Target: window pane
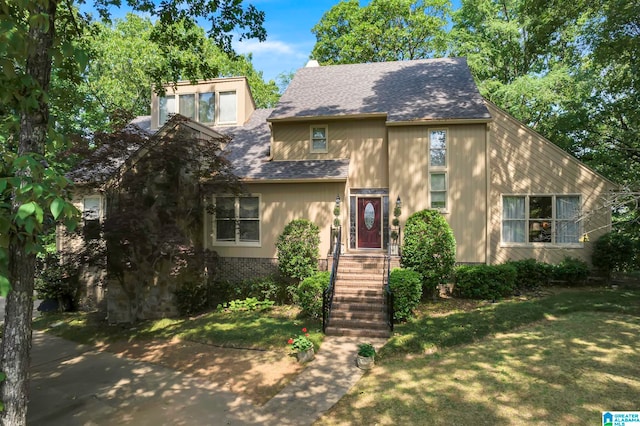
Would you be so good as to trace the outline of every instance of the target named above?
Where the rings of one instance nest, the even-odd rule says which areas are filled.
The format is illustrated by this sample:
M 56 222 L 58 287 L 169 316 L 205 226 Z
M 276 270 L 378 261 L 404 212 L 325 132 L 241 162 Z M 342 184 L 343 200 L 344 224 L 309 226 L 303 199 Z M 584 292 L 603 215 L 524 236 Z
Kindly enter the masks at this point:
M 255 220 L 243 220 L 239 222 L 240 238 L 240 242 L 259 242 L 259 221 Z
M 557 196 L 556 199 L 556 219 L 575 220 L 579 219 L 579 197 L 575 196 Z
M 98 220 L 100 217 L 100 198 L 96 197 L 89 197 L 85 198 L 84 197 L 83 218 L 86 220 Z
M 552 216 L 552 197 L 547 196 L 545 197 L 530 197 L 529 213 L 529 217 L 533 219 L 544 219 L 542 218 L 550 219 Z
M 219 219 L 225 218 L 228 219 L 235 219 L 235 199 L 232 197 L 216 197 L 216 218 Z
M 235 241 L 235 220 L 216 220 L 216 241 Z
M 166 96 L 159 98 L 159 126 L 163 125 L 167 120 L 171 114 L 174 114 L 176 110 L 175 105 L 176 107 L 175 100 L 175 96 Z
M 221 92 L 219 96 L 220 96 L 220 102 L 219 123 L 236 123 L 237 120 L 236 115 L 236 92 Z
M 556 225 L 556 243 L 578 243 L 580 238 L 579 231 L 579 224 L 574 221 L 558 221 Z
M 188 94 L 186 95 L 179 95 L 179 113 L 182 115 L 195 120 L 195 94 Z
M 209 123 L 214 122 L 215 106 L 215 97 L 214 93 L 209 92 L 205 93 L 199 93 L 199 121 L 203 123 Z
M 445 191 L 446 189 L 446 183 L 445 174 L 443 173 L 434 174 L 436 173 L 430 175 L 431 178 L 430 185 L 432 191 Z
M 503 242 L 520 243 L 525 243 L 525 220 L 507 220 L 503 222 L 502 234 Z
M 545 242 L 547 243 L 551 242 L 551 234 L 552 230 L 550 221 L 529 221 L 529 242 Z
M 255 219 L 259 218 L 259 201 L 258 197 L 241 197 L 240 200 L 240 215 L 239 217 L 243 219 L 248 218 Z
M 437 208 L 439 209 L 446 208 L 446 192 L 432 192 L 431 195 L 431 208 Z
M 443 130 L 439 130 L 435 131 L 431 131 L 430 136 L 430 166 L 446 166 L 446 132 Z
M 525 219 L 525 197 L 503 197 L 503 219 Z

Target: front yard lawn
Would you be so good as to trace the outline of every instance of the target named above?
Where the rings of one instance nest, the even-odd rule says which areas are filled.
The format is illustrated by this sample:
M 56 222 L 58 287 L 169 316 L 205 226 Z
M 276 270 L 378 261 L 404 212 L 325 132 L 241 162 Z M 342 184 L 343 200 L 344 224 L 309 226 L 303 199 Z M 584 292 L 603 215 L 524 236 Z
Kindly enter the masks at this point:
M 179 339 L 216 346 L 249 349 L 289 351 L 286 340 L 301 333 L 301 328 L 305 327 L 309 330 L 310 338 L 318 349 L 322 340 L 321 321 L 306 319 L 298 319 L 299 310 L 293 307 L 279 306 L 263 311 L 241 312 L 213 312 L 190 318 L 163 319 L 123 325 L 108 325 L 103 317 L 95 313 L 73 313 L 44 315 L 34 321 L 34 329 L 45 330 L 72 341 L 98 346 L 124 340 L 128 341 L 158 339 Z
M 359 382 L 330 412 L 316 423 L 321 425 L 364 424 L 392 425 L 401 424 L 465 425 L 478 424 L 495 425 L 600 424 L 602 410 L 637 410 L 640 397 L 640 290 L 593 290 L 581 289 L 566 291 L 538 299 L 525 301 L 511 300 L 493 304 L 480 304 L 446 313 L 442 308 L 443 302 L 423 305 L 418 318 L 408 323 L 397 326 L 395 334 L 383 350 L 378 365 Z

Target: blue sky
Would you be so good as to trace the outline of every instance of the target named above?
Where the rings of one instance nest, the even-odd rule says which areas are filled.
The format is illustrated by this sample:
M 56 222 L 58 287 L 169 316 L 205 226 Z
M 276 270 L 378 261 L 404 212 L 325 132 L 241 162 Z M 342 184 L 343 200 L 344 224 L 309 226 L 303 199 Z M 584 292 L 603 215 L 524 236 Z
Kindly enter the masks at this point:
M 325 12 L 331 9 L 340 0 L 247 0 L 246 3 L 250 3 L 265 12 L 265 27 L 267 31 L 267 42 L 260 43 L 254 39 L 234 44 L 235 50 L 239 53 L 253 53 L 252 63 L 257 70 L 262 71 L 264 80 L 276 79 L 279 74 L 297 70 L 306 64 L 315 43 L 315 37 L 311 32 L 312 27 L 319 22 Z M 458 8 L 461 0 L 452 0 L 453 8 Z M 364 5 L 369 2 L 361 0 L 359 4 Z
M 253 53 L 253 58 L 252 62 L 257 70 L 262 71 L 265 80 L 276 79 L 279 74 L 297 70 L 306 64 L 315 43 L 315 37 L 311 32 L 311 28 L 320 21 L 324 13 L 340 1 L 336 0 L 324 1 L 320 0 L 249 0 L 257 8 L 265 12 L 265 27 L 267 31 L 267 41 L 261 43 L 255 40 L 247 40 L 233 45 L 237 53 Z

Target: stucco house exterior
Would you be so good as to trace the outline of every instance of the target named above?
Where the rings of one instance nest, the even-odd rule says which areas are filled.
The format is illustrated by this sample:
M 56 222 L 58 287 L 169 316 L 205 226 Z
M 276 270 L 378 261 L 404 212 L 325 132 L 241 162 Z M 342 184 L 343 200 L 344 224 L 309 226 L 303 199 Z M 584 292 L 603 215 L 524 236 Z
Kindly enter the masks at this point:
M 334 207 L 339 199 L 343 256 L 374 256 L 387 254 L 394 205 L 401 201 L 400 228 L 411 213 L 424 209 L 438 209 L 451 225 L 457 244 L 457 262 L 494 264 L 528 257 L 555 264 L 568 256 L 590 261 L 592 242 L 611 228 L 610 210 L 603 207 L 613 184 L 490 102 L 481 97 L 464 58 L 445 58 L 410 61 L 324 66 L 312 62 L 297 72 L 274 109 L 256 109 L 245 78 L 226 78 L 169 87 L 165 96 L 152 95 L 152 116 L 137 118 L 133 123 L 150 134 L 162 130 L 171 114 L 181 114 L 197 125 L 230 138 L 223 152 L 248 191 L 242 196 L 217 196 L 210 202 L 217 207 L 213 214 L 202 211 L 202 244 L 219 255 L 221 274 L 231 280 L 275 272 L 276 239 L 290 220 L 307 217 L 321 228 L 321 256 L 330 259 Z M 95 193 L 78 197 L 78 208 L 87 211 L 87 205 L 105 202 Z

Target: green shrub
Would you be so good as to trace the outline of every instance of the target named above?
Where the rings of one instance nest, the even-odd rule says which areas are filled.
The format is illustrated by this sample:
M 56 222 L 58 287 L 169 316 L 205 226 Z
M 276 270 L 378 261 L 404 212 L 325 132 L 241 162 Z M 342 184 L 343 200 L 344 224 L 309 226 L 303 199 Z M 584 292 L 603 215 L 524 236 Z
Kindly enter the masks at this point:
M 318 271 L 319 246 L 320 242 L 318 226 L 306 219 L 296 219 L 287 224 L 282 233 L 278 238 L 276 244 L 278 255 L 278 267 L 283 276 L 301 281 Z
M 34 284 L 38 297 L 42 299 L 51 299 L 57 302 L 59 311 L 66 311 L 75 309 L 78 301 L 78 289 L 77 270 L 74 265 L 65 264 L 61 264 L 58 255 L 54 253 L 49 253 L 41 260 L 40 271 L 34 278 Z
M 548 284 L 553 274 L 554 270 L 553 266 L 543 262 L 539 262 L 534 259 L 529 258 L 529 259 L 514 261 L 509 261 L 505 263 L 516 268 L 517 274 L 516 279 L 517 287 L 521 290 L 534 290 L 539 288 Z
M 256 311 L 260 311 L 271 308 L 274 304 L 274 302 L 269 300 L 259 300 L 253 297 L 242 300 L 233 300 L 224 304 L 220 304 L 216 307 L 218 312 L 239 312 Z
M 592 261 L 593 265 L 608 277 L 614 272 L 623 272 L 631 270 L 635 267 L 635 262 L 638 251 L 636 243 L 628 235 L 612 231 L 602 236 L 595 241 L 592 257 Z
M 417 272 L 410 269 L 402 269 L 396 268 L 391 271 L 389 281 L 389 285 L 394 297 L 394 320 L 400 321 L 408 319 L 417 305 L 419 304 L 422 292 L 422 276 Z
M 569 284 L 574 285 L 585 282 L 589 275 L 590 270 L 587 263 L 578 259 L 570 257 L 566 257 L 559 264 L 554 266 L 553 271 L 554 279 L 568 282 Z
M 401 263 L 404 268 L 410 268 L 420 273 L 423 281 L 423 295 L 433 295 L 438 285 L 446 283 L 452 273 L 455 262 L 455 253 L 456 245 L 452 230 L 440 212 L 429 210 L 423 210 L 410 216 L 406 222 L 403 241 Z
M 179 315 L 184 316 L 188 316 L 201 313 L 211 306 L 207 285 L 205 282 L 191 281 L 186 281 L 174 292 L 176 299 L 176 305 Z
M 249 296 L 254 297 L 260 300 L 269 300 L 281 305 L 291 303 L 293 300 L 293 296 L 296 290 L 296 286 L 277 278 L 273 276 L 267 276 L 269 277 L 258 278 L 246 281 L 244 284 L 249 290 Z
M 506 296 L 512 295 L 516 285 L 517 271 L 515 266 L 508 264 L 500 265 L 462 265 L 457 267 L 455 271 L 455 276 L 454 295 L 465 298 L 495 300 L 499 299 Z
M 323 291 L 328 287 L 330 279 L 330 271 L 324 271 L 322 272 L 318 272 L 306 278 L 298 285 L 295 296 L 295 303 L 301 307 L 304 314 L 314 318 L 320 318 L 322 315 L 322 307 Z

